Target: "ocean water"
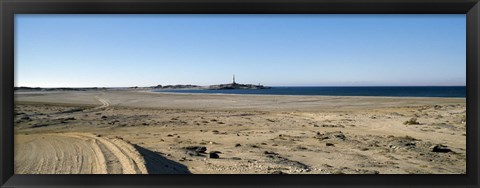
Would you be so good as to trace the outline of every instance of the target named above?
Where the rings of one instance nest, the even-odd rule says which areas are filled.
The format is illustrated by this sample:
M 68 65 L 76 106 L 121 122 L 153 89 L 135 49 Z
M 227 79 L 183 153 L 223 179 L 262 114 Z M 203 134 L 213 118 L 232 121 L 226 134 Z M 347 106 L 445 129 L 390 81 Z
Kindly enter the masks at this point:
M 466 97 L 466 86 L 394 86 L 390 87 L 378 86 L 366 86 L 364 87 L 273 87 L 269 89 L 248 90 L 236 89 L 214 90 L 205 90 L 197 89 L 187 90 L 189 89 L 181 90 L 153 90 L 156 92 L 165 92 L 188 93 L 197 93 L 220 94 L 245 94 L 268 95 L 312 95 L 335 96 L 375 96 L 398 97 L 449 97 L 462 98 Z

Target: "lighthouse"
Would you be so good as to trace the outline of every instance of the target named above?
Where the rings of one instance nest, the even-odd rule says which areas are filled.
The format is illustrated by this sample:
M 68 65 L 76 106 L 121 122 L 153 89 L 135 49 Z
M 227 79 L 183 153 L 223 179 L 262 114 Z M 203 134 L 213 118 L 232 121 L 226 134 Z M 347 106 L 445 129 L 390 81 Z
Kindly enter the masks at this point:
M 235 75 L 233 73 L 233 82 L 231 83 L 236 84 L 235 81 Z

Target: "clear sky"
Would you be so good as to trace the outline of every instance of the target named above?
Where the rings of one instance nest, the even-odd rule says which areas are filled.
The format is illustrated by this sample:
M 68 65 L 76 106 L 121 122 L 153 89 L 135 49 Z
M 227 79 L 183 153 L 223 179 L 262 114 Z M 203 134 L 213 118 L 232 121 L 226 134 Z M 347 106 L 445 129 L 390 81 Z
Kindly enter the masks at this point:
M 231 82 L 231 78 L 234 73 L 238 83 L 261 84 L 271 86 L 379 86 L 466 85 L 466 18 L 464 14 L 452 15 L 19 15 L 15 17 L 15 85 L 34 87 L 105 87 L 148 86 L 174 84 L 186 84 L 207 85 Z

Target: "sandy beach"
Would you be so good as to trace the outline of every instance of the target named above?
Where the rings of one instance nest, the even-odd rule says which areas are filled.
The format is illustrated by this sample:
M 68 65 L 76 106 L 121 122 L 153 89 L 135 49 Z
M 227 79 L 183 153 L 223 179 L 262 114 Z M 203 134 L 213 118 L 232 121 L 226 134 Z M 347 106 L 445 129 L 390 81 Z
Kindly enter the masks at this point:
M 158 93 L 132 89 L 128 90 L 23 92 L 15 92 L 15 173 L 20 174 L 217 174 L 419 174 L 464 174 L 466 170 L 466 109 L 465 98 L 348 97 L 332 96 L 227 95 L 219 94 L 190 94 Z

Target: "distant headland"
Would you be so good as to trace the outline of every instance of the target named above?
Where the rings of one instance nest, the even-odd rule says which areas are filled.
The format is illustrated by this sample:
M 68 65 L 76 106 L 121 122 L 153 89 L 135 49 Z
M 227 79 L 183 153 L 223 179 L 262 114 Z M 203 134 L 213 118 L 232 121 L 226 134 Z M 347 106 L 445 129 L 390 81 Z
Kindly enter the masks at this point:
M 233 75 L 232 83 L 206 86 L 193 85 L 189 84 L 167 85 L 161 85 L 146 87 L 140 87 L 136 86 L 132 87 L 90 87 L 74 88 L 64 87 L 52 88 L 30 87 L 15 87 L 14 90 L 19 91 L 83 91 L 96 90 L 119 89 L 208 89 L 212 90 L 233 89 L 270 89 L 271 87 L 264 86 L 259 84 L 258 85 L 250 84 L 242 84 L 236 83 L 235 79 L 235 75 Z
M 188 85 L 169 85 L 161 86 L 163 85 L 154 86 L 151 88 L 158 89 L 211 89 L 215 90 L 228 89 L 270 89 L 270 87 L 265 86 L 258 84 L 259 85 L 249 84 L 242 84 L 236 83 L 235 79 L 235 75 L 233 75 L 232 82 L 233 83 L 226 84 L 212 85 L 208 86 Z

